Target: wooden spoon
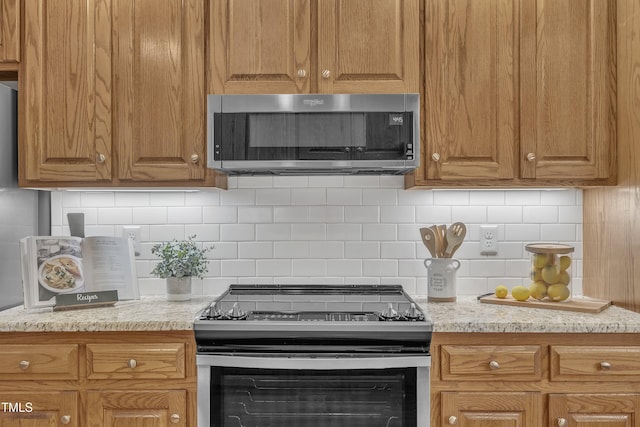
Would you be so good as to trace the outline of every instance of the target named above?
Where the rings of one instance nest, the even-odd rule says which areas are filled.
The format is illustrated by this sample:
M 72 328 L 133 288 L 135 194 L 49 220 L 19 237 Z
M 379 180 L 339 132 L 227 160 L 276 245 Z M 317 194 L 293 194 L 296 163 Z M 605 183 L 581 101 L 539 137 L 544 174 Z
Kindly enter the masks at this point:
M 423 242 L 425 246 L 431 254 L 433 258 L 438 257 L 437 246 L 436 236 L 431 228 L 420 228 L 420 232 Z
M 466 233 L 466 225 L 460 222 L 456 222 L 451 225 L 446 231 L 447 246 L 444 252 L 444 258 L 451 258 L 457 249 L 462 243 L 465 237 Z

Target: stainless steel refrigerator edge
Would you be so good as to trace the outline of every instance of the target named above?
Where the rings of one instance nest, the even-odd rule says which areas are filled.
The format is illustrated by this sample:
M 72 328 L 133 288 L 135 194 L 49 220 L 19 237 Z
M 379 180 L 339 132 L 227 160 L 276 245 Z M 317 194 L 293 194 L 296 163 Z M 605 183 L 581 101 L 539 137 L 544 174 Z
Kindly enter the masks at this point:
M 49 235 L 51 227 L 50 222 L 50 192 L 18 188 L 18 150 L 17 145 L 18 123 L 18 92 L 11 87 L 0 82 L 0 273 L 0 311 L 23 303 L 23 290 L 21 277 L 19 239 L 31 235 Z

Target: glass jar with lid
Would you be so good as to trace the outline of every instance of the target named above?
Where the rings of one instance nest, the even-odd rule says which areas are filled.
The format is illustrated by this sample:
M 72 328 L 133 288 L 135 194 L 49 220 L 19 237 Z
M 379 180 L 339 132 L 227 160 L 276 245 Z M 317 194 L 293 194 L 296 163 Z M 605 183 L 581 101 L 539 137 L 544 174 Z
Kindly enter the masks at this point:
M 531 252 L 531 267 L 530 274 L 531 282 L 530 289 L 531 297 L 543 301 L 563 302 L 571 300 L 571 284 L 572 278 L 571 269 L 573 261 L 572 256 L 574 250 L 574 246 L 552 243 L 533 243 L 525 246 L 526 251 Z

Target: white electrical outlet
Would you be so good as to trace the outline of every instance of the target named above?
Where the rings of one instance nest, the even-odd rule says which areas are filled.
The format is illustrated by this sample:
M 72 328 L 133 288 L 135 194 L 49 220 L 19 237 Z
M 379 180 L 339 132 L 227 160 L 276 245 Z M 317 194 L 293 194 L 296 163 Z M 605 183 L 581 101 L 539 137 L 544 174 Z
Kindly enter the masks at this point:
M 131 239 L 133 242 L 134 251 L 136 256 L 140 255 L 141 249 L 141 235 L 140 226 L 123 226 L 122 233 L 123 237 Z
M 497 255 L 498 251 L 498 225 L 480 225 L 480 255 Z

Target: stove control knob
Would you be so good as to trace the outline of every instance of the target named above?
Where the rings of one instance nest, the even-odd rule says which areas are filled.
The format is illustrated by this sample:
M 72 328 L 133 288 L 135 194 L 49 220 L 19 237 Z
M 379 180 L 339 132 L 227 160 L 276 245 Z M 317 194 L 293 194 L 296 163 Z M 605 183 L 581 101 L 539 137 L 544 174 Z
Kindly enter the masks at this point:
M 409 308 L 403 313 L 403 317 L 407 318 L 408 319 L 419 319 L 422 317 L 422 313 L 418 310 L 415 304 L 416 303 L 411 303 Z
M 238 319 L 242 319 L 246 317 L 247 313 L 239 308 L 237 303 L 238 302 L 234 303 L 230 311 L 229 309 L 228 316 L 234 320 Z
M 398 313 L 397 312 L 393 307 L 392 303 L 388 303 L 388 305 L 386 309 L 381 313 L 381 316 L 385 319 L 394 319 L 398 317 Z

